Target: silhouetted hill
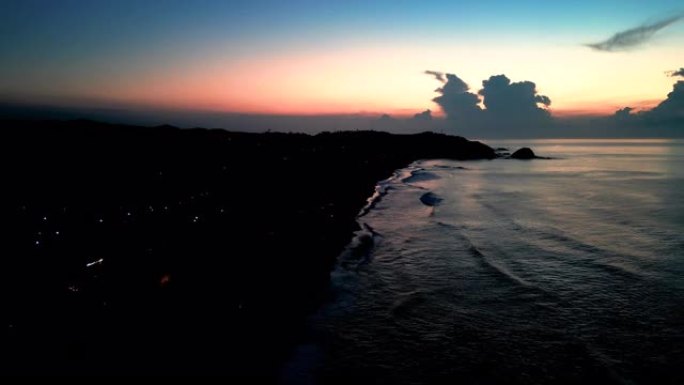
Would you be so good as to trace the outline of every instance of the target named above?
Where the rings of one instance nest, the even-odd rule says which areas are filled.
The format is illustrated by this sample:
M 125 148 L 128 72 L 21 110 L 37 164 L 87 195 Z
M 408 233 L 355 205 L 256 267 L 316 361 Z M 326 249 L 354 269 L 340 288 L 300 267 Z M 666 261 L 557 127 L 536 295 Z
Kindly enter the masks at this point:
M 48 122 L 1 121 L 4 189 L 6 193 L 1 277 L 2 323 L 0 371 L 27 373 L 215 373 L 271 375 L 301 328 L 303 316 L 326 295 L 330 269 L 357 226 L 355 217 L 373 191 L 376 182 L 391 175 L 392 171 L 420 158 L 489 159 L 497 156 L 490 147 L 461 138 L 437 134 L 395 135 L 378 132 L 340 132 L 314 135 L 273 133 L 255 134 L 201 129 L 183 130 L 168 126 L 155 127 L 117 126 L 88 121 Z

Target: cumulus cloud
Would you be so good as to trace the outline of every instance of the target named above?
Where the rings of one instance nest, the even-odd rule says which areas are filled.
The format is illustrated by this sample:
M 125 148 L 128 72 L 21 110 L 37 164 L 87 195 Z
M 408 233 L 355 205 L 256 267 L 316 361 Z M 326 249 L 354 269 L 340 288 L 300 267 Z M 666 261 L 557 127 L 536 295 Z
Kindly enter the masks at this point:
M 435 103 L 439 105 L 442 110 L 446 115 L 448 119 L 469 119 L 482 111 L 478 104 L 481 101 L 477 95 L 469 92 L 469 86 L 457 76 L 453 74 L 446 74 L 446 82 L 443 87 L 439 88 L 435 91 L 441 94 L 441 95 L 432 99 Z
M 528 81 L 517 82 L 513 83 L 504 75 L 491 76 L 488 80 L 483 81 L 483 87 L 478 93 L 484 97 L 483 102 L 488 112 L 503 117 L 516 117 L 533 115 L 538 114 L 548 114 L 546 110 L 537 106 L 541 104 L 548 107 L 551 103 L 550 98 L 546 96 L 537 94 L 535 83 Z
M 645 43 L 652 38 L 655 33 L 684 18 L 684 15 L 677 15 L 657 22 L 619 32 L 608 39 L 604 41 L 586 45 L 589 47 L 599 51 L 607 51 L 607 52 L 624 50 L 636 47 Z
M 627 107 L 616 111 L 613 117 L 617 123 L 622 125 L 654 128 L 661 127 L 666 127 L 673 130 L 681 129 L 684 125 L 684 81 L 679 80 L 675 83 L 672 91 L 668 93 L 667 98 L 652 109 L 635 112 L 633 108 Z
M 669 76 L 674 77 L 684 77 L 684 67 L 674 71 L 669 72 Z
M 548 127 L 551 119 L 550 112 L 546 109 L 551 103 L 551 99 L 547 96 L 538 94 L 535 83 L 529 81 L 513 82 L 504 75 L 495 75 L 482 82 L 482 87 L 477 94 L 470 91 L 468 84 L 454 74 L 446 74 L 446 83 L 435 91 L 441 94 L 433 99 L 446 115 L 447 119 L 452 122 L 454 128 L 467 135 L 505 135 L 511 137 L 521 135 L 525 132 L 538 132 Z
M 444 76 L 444 73 L 437 71 L 426 70 L 424 73 L 425 74 L 432 76 L 437 80 L 443 83 L 447 82 Z
M 529 81 L 513 82 L 504 75 L 495 75 L 482 82 L 483 88 L 477 93 L 483 97 L 484 111 L 484 124 L 492 130 L 508 129 L 512 136 L 522 131 L 527 132 L 541 132 L 551 124 L 551 116 L 547 108 L 552 102 L 548 96 L 538 94 L 535 83 Z
M 649 119 L 659 123 L 675 122 L 684 123 L 684 81 L 677 81 L 674 85 L 672 91 L 668 94 L 666 99 L 657 106 L 652 109 L 652 110 L 645 112 L 645 116 Z

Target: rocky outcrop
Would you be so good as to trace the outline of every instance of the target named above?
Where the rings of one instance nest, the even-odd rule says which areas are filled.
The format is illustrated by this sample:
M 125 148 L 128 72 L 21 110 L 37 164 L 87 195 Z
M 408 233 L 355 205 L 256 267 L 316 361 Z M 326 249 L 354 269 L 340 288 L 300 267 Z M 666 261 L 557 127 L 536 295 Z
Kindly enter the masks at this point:
M 525 160 L 534 159 L 538 158 L 535 154 L 531 149 L 527 147 L 523 147 L 514 152 L 510 157 L 512 159 L 516 159 Z

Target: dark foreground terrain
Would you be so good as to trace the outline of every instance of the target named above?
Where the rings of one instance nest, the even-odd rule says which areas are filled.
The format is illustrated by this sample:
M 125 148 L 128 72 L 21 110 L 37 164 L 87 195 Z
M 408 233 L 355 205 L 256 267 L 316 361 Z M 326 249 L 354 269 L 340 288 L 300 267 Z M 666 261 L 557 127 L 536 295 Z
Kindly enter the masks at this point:
M 213 373 L 272 376 L 301 329 L 303 317 L 325 296 L 331 267 L 357 227 L 355 218 L 378 181 L 419 158 L 483 159 L 496 157 L 492 148 L 462 138 L 428 133 L 408 136 L 371 132 L 326 133 L 313 136 L 298 134 L 252 134 L 200 129 L 184 130 L 171 127 L 152 128 L 109 125 L 85 121 L 63 122 L 0 122 L 2 132 L 3 234 L 0 280 L 1 304 L 0 373 Z

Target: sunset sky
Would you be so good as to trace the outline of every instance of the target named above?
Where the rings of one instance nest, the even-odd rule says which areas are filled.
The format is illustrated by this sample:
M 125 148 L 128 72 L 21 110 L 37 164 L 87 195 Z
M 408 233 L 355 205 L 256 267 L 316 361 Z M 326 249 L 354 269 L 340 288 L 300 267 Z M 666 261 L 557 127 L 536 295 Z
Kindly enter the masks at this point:
M 173 1 L 85 0 L 81 1 L 5 0 L 0 5 L 0 96 L 3 100 L 71 106 L 84 105 L 93 106 L 108 105 L 265 114 L 296 114 L 300 115 L 378 113 L 408 115 L 425 109 L 440 110 L 432 101 L 439 82 L 422 72 L 432 70 L 457 74 L 476 92 L 490 75 L 504 74 L 513 81 L 534 81 L 540 94 L 549 95 L 554 115 L 611 113 L 623 106 L 653 107 L 672 90 L 673 79 L 665 73 L 684 66 L 684 20 L 656 32 L 651 39 L 627 50 L 605 53 L 584 45 L 604 41 L 616 33 L 681 14 L 682 0 L 640 1 L 635 0 L 551 2 L 547 1 L 298 1 Z

